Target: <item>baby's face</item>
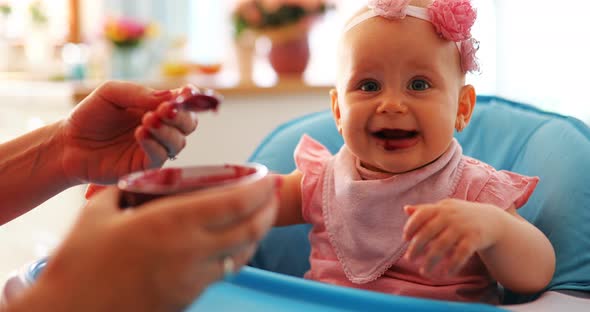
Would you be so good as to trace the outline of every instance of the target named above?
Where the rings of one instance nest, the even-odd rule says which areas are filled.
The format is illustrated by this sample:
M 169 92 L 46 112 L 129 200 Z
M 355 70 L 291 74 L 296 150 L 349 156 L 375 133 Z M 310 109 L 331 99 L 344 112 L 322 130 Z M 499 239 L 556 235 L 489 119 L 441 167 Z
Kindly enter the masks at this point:
M 343 39 L 339 53 L 339 68 L 336 92 L 332 94 L 332 107 L 336 121 L 347 145 L 365 167 L 383 172 L 400 173 L 417 169 L 437 159 L 448 147 L 452 139 L 457 118 L 459 97 L 464 83 L 464 76 L 461 71 L 459 53 L 454 43 L 439 38 L 430 23 L 411 17 L 390 21 L 378 16 L 367 20 L 348 31 Z

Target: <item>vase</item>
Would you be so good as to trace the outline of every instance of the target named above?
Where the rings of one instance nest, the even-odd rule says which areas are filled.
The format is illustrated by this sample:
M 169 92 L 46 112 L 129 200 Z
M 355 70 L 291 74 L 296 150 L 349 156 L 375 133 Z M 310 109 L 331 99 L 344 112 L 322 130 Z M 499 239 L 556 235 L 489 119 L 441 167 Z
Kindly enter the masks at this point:
M 306 35 L 299 38 L 295 38 L 288 40 L 283 40 L 276 42 L 271 42 L 271 47 L 268 55 L 270 64 L 279 77 L 282 76 L 301 76 L 306 69 L 309 62 L 310 55 L 310 51 L 308 38 Z
M 290 77 L 302 76 L 307 67 L 310 58 L 309 33 L 311 27 L 314 20 L 310 18 L 306 18 L 296 23 L 265 32 L 265 35 L 270 39 L 271 45 L 268 57 L 271 66 L 279 77 L 284 76 L 292 76 Z
M 255 60 L 255 47 L 256 35 L 252 32 L 246 31 L 234 40 L 234 46 L 238 72 L 239 76 L 240 83 L 244 85 L 248 85 L 253 84 L 254 58 Z
M 143 54 L 143 49 L 139 46 L 114 46 L 111 55 L 111 71 L 110 75 L 112 79 L 129 80 L 135 80 L 143 77 L 146 73 L 146 65 L 145 58 Z

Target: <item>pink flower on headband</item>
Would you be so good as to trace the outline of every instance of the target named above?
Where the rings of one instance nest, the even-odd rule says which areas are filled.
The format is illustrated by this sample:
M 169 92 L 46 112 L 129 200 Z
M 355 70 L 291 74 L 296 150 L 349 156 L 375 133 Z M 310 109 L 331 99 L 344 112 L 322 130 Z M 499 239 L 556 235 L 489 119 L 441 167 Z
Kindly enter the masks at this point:
M 435 27 L 437 32 L 444 38 L 448 40 L 457 42 L 465 40 L 471 37 L 470 31 L 475 21 L 477 15 L 469 0 L 436 0 L 429 8 L 429 14 L 432 23 Z
M 460 53 L 461 55 L 461 64 L 463 72 L 479 72 L 480 68 L 475 54 L 479 48 L 479 41 L 473 38 L 468 38 L 468 39 L 461 41 L 461 49 Z
M 388 18 L 403 18 L 406 16 L 405 9 L 409 4 L 410 0 L 369 0 L 368 7 L 374 11 L 377 15 Z

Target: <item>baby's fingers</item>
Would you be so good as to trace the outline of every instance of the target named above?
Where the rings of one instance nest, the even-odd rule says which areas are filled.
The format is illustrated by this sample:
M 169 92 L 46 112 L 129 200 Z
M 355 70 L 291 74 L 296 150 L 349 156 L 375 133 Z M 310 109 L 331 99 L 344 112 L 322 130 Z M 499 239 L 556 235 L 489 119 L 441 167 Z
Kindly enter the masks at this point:
M 449 274 L 453 275 L 459 272 L 475 252 L 474 244 L 470 240 L 469 238 L 462 238 L 455 248 L 450 259 L 448 263 L 449 269 Z
M 437 210 L 433 209 L 433 205 L 421 205 L 419 206 L 405 206 L 408 208 L 403 208 L 407 211 L 414 210 L 405 225 L 403 231 L 403 239 L 407 241 L 412 239 L 413 237 L 420 229 L 423 226 L 431 219 L 437 215 Z
M 410 241 L 406 255 L 409 260 L 413 260 L 417 258 L 421 254 L 422 254 L 426 245 L 430 245 L 432 240 L 436 238 L 447 226 L 445 219 L 439 215 L 434 215 L 433 217 L 426 221 L 422 227 L 414 234 Z
M 457 243 L 460 236 L 457 232 L 450 229 L 447 229 L 441 233 L 432 241 L 428 245 L 428 250 L 425 255 L 423 265 L 421 269 L 422 273 L 430 273 L 439 262 L 447 256 Z

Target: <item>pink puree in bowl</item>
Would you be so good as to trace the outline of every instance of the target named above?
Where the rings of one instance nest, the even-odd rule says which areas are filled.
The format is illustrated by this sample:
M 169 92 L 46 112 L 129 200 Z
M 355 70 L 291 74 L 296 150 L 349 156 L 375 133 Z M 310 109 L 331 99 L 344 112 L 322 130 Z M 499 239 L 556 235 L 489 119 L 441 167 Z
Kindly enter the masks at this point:
M 123 208 L 137 206 L 156 198 L 167 195 L 181 193 L 234 184 L 241 183 L 253 182 L 267 175 L 268 170 L 265 166 L 258 164 L 235 165 L 227 164 L 226 165 L 202 166 L 157 169 L 134 173 L 120 179 L 117 186 L 123 191 L 120 206 Z

